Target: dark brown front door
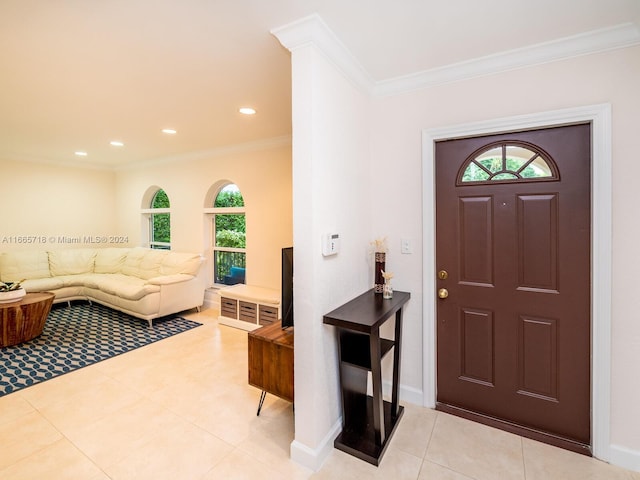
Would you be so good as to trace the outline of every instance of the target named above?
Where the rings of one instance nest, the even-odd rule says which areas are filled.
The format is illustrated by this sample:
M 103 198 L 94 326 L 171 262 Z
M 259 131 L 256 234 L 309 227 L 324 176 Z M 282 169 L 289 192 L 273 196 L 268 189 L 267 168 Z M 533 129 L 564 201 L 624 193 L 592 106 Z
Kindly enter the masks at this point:
M 590 404 L 590 346 L 591 342 L 590 291 L 590 124 L 582 124 L 506 134 L 442 141 L 436 142 L 436 205 L 437 331 L 437 408 L 571 449 L 589 453 L 591 440 Z

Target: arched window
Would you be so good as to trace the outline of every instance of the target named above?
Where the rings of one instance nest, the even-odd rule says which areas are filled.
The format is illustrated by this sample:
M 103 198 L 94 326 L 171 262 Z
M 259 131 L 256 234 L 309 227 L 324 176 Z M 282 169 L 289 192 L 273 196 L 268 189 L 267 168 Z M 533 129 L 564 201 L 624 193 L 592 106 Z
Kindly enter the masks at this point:
M 213 283 L 218 284 L 231 285 L 245 282 L 246 274 L 246 224 L 244 199 L 237 185 L 228 183 L 218 190 L 210 210 L 211 216 L 213 263 Z
M 171 248 L 170 219 L 170 201 L 165 191 L 159 188 L 153 196 L 150 203 L 148 212 L 149 226 L 149 246 L 153 249 L 165 249 L 169 250 Z
M 499 142 L 486 145 L 475 152 L 463 163 L 458 176 L 457 185 L 482 184 L 501 182 L 508 183 L 547 181 L 559 180 L 559 176 L 557 168 L 554 162 L 548 154 L 534 145 L 523 142 Z

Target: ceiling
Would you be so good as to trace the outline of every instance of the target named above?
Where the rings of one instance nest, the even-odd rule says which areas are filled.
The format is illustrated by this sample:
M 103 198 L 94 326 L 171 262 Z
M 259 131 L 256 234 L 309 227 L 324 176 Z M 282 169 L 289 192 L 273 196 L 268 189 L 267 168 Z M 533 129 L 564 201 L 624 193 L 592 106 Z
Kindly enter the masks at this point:
M 228 147 L 286 137 L 291 134 L 290 54 L 269 31 L 317 12 L 376 83 L 534 44 L 630 22 L 640 25 L 640 0 L 329 0 L 0 0 L 0 160 L 32 160 L 107 168 L 118 168 L 163 159 L 174 159 Z M 254 106 L 258 114 L 246 117 L 237 112 L 241 106 Z M 162 128 L 175 128 L 177 135 L 162 134 Z M 112 139 L 124 142 L 123 148 L 109 145 Z M 87 157 L 76 157 L 75 151 L 87 151 Z

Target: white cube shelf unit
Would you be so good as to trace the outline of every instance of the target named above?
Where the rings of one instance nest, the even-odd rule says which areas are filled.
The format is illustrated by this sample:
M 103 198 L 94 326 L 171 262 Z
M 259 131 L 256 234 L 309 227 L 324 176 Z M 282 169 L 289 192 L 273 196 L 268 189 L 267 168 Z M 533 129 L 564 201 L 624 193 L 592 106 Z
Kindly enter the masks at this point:
M 239 284 L 219 290 L 220 300 L 220 314 L 218 318 L 220 324 L 226 325 L 250 331 L 280 320 L 280 291 L 266 288 Z

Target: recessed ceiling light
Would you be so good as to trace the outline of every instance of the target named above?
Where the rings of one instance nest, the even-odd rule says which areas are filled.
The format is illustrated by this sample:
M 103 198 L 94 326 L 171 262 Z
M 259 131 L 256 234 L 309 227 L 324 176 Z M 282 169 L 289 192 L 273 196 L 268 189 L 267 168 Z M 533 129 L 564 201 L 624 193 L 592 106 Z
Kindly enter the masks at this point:
M 87 152 L 81 151 L 77 151 L 76 150 L 75 155 L 80 156 L 86 157 L 88 155 Z
M 123 142 L 114 140 L 110 142 L 110 145 L 117 147 L 123 147 L 124 145 L 124 143 Z
M 166 128 L 161 130 L 163 131 L 162 132 L 166 134 L 173 135 L 177 133 L 177 131 L 173 129 Z
M 256 114 L 256 110 L 250 107 L 243 107 L 239 109 L 239 112 L 245 115 L 252 115 Z

